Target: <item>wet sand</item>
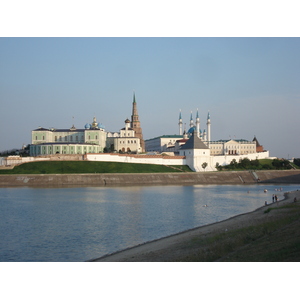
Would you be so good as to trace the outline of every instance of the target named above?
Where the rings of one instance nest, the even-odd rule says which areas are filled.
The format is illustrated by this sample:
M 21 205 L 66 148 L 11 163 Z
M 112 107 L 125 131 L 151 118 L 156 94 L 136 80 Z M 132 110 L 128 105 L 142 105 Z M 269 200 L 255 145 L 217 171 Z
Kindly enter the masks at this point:
M 218 234 L 227 233 L 251 226 L 254 226 L 275 220 L 282 214 L 282 210 L 272 210 L 272 213 L 263 213 L 269 208 L 280 207 L 289 203 L 293 203 L 295 196 L 298 200 L 295 205 L 300 205 L 300 191 L 292 191 L 294 192 L 285 193 L 285 198 L 276 203 L 272 203 L 266 206 L 259 208 L 252 212 L 241 214 L 219 222 L 199 227 L 183 232 L 143 244 L 92 260 L 89 261 L 100 262 L 163 262 L 182 261 L 193 252 L 205 251 L 206 245 L 200 245 L 188 247 L 186 245 L 192 245 L 195 240 L 215 238 Z

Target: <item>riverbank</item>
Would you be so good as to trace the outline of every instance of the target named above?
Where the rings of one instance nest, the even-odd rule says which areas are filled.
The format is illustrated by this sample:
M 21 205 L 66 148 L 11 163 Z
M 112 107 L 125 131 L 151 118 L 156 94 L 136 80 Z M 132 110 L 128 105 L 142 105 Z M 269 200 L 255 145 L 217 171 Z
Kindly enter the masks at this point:
M 0 175 L 0 187 L 29 186 L 49 186 L 53 187 L 70 186 L 123 186 L 146 185 L 186 185 L 209 184 L 253 184 L 257 183 L 288 184 L 296 184 L 300 183 L 300 170 L 270 170 L 266 171 L 232 171 L 210 172 L 191 172 L 169 173 L 103 173 L 77 174 L 38 174 Z
M 295 191 L 285 194 L 285 199 L 260 208 L 252 212 L 239 215 L 223 221 L 200 227 L 191 230 L 137 246 L 132 248 L 99 258 L 90 261 L 101 262 L 161 262 L 188 261 L 192 262 L 219 261 L 300 261 L 300 191 Z M 293 202 L 295 197 L 298 202 Z

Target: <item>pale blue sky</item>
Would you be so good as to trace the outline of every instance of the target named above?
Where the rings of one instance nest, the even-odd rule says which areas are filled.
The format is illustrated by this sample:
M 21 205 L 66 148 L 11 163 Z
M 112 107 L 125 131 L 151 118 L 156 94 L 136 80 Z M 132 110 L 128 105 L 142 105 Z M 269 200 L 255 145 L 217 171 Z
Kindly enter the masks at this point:
M 270 151 L 270 156 L 289 157 L 300 157 L 299 122 L 298 114 L 300 110 L 300 38 L 0 38 L 0 97 L 1 101 L 0 120 L 0 150 L 15 148 L 31 142 L 31 130 L 41 127 L 70 128 L 73 124 L 78 128 L 83 128 L 87 122 L 91 123 L 93 116 L 97 117 L 98 122 L 103 123 L 108 131 L 117 131 L 124 126 L 124 120 L 131 116 L 133 90 L 135 91 L 143 134 L 145 139 L 168 134 L 178 134 L 178 115 L 181 108 L 184 123 L 189 123 L 191 109 L 194 119 L 198 107 L 202 131 L 206 126 L 206 117 L 209 110 L 211 117 L 211 136 L 213 140 L 233 138 L 252 140 L 255 134 L 261 144 Z

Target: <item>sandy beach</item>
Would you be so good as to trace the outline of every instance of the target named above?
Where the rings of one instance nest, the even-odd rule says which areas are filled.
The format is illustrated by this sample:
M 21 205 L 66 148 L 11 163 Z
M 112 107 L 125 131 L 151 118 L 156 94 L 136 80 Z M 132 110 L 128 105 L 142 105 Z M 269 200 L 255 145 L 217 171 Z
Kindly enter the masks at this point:
M 298 228 L 300 223 L 300 191 L 285 193 L 285 198 L 282 200 L 257 209 L 255 211 L 235 216 L 223 221 L 203 226 L 143 244 L 92 260 L 90 261 L 99 262 L 163 262 L 186 261 L 265 261 L 269 259 L 270 255 L 266 257 L 263 251 L 277 251 L 277 256 L 271 256 L 270 261 L 300 261 L 299 252 L 297 246 L 300 241 Z M 297 202 L 293 202 L 296 196 Z M 284 254 L 288 251 L 288 255 Z

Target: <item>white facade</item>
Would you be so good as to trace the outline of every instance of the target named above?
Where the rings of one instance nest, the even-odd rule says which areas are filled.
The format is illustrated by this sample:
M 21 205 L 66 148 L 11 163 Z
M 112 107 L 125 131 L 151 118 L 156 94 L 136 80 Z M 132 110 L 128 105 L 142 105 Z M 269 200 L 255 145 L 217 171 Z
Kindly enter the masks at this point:
M 165 135 L 147 140 L 145 140 L 145 144 L 146 152 L 159 152 L 159 153 L 163 152 L 168 151 L 168 148 L 173 147 L 175 147 L 176 141 L 181 139 L 184 137 L 181 135 Z
M 116 151 L 117 152 L 129 152 L 140 153 L 142 150 L 139 137 L 135 137 L 135 132 L 130 126 L 130 120 L 126 118 L 125 123 L 125 127 L 121 129 L 119 133 L 108 133 L 107 136 L 107 149 Z

